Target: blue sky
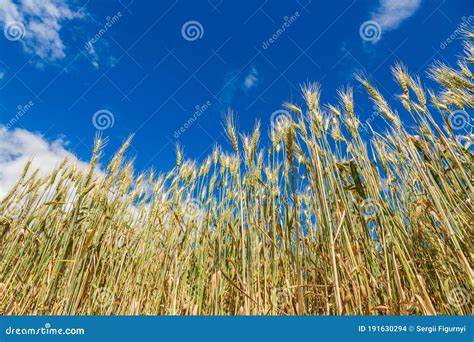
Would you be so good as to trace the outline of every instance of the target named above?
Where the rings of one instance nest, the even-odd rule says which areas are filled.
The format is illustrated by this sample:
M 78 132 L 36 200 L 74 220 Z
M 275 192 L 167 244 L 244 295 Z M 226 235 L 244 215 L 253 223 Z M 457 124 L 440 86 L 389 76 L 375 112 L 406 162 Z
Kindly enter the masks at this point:
M 470 0 L 447 0 L 309 1 L 188 1 L 162 0 L 158 1 L 0 0 L 0 23 L 4 34 L 0 36 L 0 123 L 3 147 L 0 142 L 0 163 L 11 177 L 18 169 L 19 161 L 12 167 L 15 158 L 33 155 L 40 161 L 42 152 L 51 157 L 40 165 L 56 162 L 55 156 L 72 153 L 82 160 L 88 160 L 97 127 L 93 122 L 94 114 L 111 118 L 102 134 L 110 138 L 105 152 L 110 156 L 132 132 L 135 136 L 130 155 L 135 157 L 138 170 L 153 167 L 159 170 L 167 170 L 174 165 L 174 146 L 179 140 L 188 158 L 199 159 L 209 153 L 215 142 L 228 146 L 221 125 L 223 113 L 229 106 L 237 113 L 239 130 L 250 131 L 256 119 L 261 120 L 266 137 L 272 113 L 286 101 L 301 103 L 299 87 L 303 82 L 316 81 L 322 83 L 322 103 L 334 103 L 337 88 L 354 82 L 353 73 L 358 70 L 365 71 L 388 99 L 400 91 L 392 80 L 389 68 L 397 61 L 403 61 L 412 73 L 420 73 L 424 78 L 426 69 L 436 59 L 452 65 L 461 50 L 461 40 L 447 41 L 459 25 L 472 19 L 474 5 Z M 357 113 L 364 122 L 373 111 L 362 89 L 356 89 Z M 375 22 L 375 37 L 363 29 L 368 21 Z M 192 117 L 197 118 L 186 130 L 176 133 Z M 0 170 L 0 188 L 7 175 Z M 383 129 L 383 123 L 376 120 L 372 124 Z

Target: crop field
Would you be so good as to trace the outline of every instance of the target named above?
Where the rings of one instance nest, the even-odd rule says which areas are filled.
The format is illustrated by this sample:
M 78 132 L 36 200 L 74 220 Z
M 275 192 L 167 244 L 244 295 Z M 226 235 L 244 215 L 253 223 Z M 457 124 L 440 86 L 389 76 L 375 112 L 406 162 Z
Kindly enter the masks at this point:
M 271 127 L 262 128 L 258 122 L 252 132 L 239 132 L 237 116 L 229 110 L 222 125 L 229 142 L 227 146 L 215 146 L 211 154 L 199 162 L 186 159 L 185 151 L 177 145 L 175 167 L 169 171 L 137 173 L 127 157 L 127 149 L 133 142 L 131 137 L 106 165 L 102 164 L 105 137 L 97 136 L 88 169 L 66 160 L 44 178 L 27 164 L 17 183 L 0 202 L 0 313 L 4 315 L 425 315 L 472 315 L 473 269 L 474 181 L 472 109 L 474 105 L 474 77 L 471 71 L 474 60 L 473 32 L 466 32 L 464 53 L 455 68 L 436 62 L 420 77 L 411 73 L 402 63 L 392 67 L 393 76 L 401 91 L 387 100 L 364 73 L 355 77 L 388 125 L 383 131 L 377 131 L 359 118 L 371 116 L 357 111 L 351 86 L 341 88 L 332 104 L 320 103 L 320 85 L 313 83 L 302 85 L 302 101 L 284 104 Z M 421 78 L 437 82 L 432 89 L 423 86 Z M 410 120 L 400 120 L 400 109 L 406 111 Z M 264 144 L 261 135 L 269 133 L 269 144 Z

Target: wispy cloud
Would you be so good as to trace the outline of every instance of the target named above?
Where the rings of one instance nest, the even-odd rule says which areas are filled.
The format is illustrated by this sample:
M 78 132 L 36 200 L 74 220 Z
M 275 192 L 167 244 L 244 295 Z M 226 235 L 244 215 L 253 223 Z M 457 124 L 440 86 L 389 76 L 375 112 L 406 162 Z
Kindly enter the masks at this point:
M 248 90 L 252 88 L 257 85 L 258 79 L 258 72 L 255 67 L 252 67 L 252 68 L 248 74 L 246 76 L 244 80 L 244 84 L 243 84 L 245 89 Z
M 260 80 L 258 71 L 256 67 L 252 66 L 249 70 L 239 70 L 229 71 L 224 77 L 224 84 L 223 88 L 221 92 L 220 101 L 221 102 L 226 105 L 231 104 L 235 96 L 240 95 L 244 95 L 248 94 L 248 92 L 257 87 Z
M 380 0 L 379 6 L 371 15 L 371 19 L 379 24 L 381 28 L 384 31 L 397 29 L 402 22 L 413 15 L 417 11 L 421 4 L 422 0 Z
M 91 35 L 85 45 L 86 50 L 90 61 L 93 66 L 97 69 L 99 69 L 99 59 L 101 59 L 103 64 L 107 65 L 108 67 L 113 66 L 115 62 L 115 58 L 109 56 L 108 61 L 106 57 L 105 61 L 99 56 L 106 55 L 104 50 L 108 50 L 108 41 L 103 39 L 107 34 L 112 27 L 120 21 L 123 16 L 122 12 L 118 11 L 112 16 L 107 16 L 105 22 L 99 27 L 95 33 Z
M 48 141 L 38 134 L 33 133 L 23 129 L 17 129 L 10 131 L 0 125 L 0 199 L 15 185 L 27 161 L 31 159 L 33 169 L 39 169 L 39 175 L 45 175 L 56 167 L 67 157 L 73 162 L 77 163 L 79 167 L 87 168 L 87 164 L 78 160 L 76 157 L 65 149 L 66 144 L 64 140 L 59 139 L 52 142 Z
M 66 56 L 66 47 L 60 36 L 62 24 L 71 20 L 83 17 L 83 13 L 75 12 L 70 8 L 64 0 L 21 0 L 17 1 L 9 0 L 0 0 L 0 23 L 4 26 L 3 30 L 7 39 L 21 41 L 25 50 L 26 51 L 37 55 L 47 62 L 58 60 Z

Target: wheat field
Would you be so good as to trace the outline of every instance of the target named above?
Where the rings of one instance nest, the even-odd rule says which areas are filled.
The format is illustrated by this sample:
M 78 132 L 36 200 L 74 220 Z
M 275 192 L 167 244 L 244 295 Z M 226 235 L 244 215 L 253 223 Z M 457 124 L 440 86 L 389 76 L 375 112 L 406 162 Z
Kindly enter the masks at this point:
M 270 129 L 270 146 L 261 146 L 261 127 L 257 121 L 253 132 L 239 133 L 233 112 L 228 112 L 223 126 L 230 146 L 216 148 L 200 163 L 185 159 L 183 149 L 176 147 L 176 166 L 167 173 L 147 172 L 136 174 L 133 163 L 126 160 L 126 150 L 132 142 L 128 139 L 106 167 L 99 168 L 105 139 L 97 137 L 88 170 L 66 160 L 47 176 L 41 177 L 27 164 L 17 184 L 0 203 L 0 313 L 4 315 L 32 314 L 107 315 L 467 315 L 472 313 L 473 266 L 473 198 L 474 178 L 472 116 L 474 101 L 474 77 L 470 70 L 474 60 L 473 32 L 466 32 L 464 53 L 455 68 L 435 62 L 426 75 L 438 84 L 433 91 L 428 89 L 400 63 L 392 68 L 394 79 L 400 86 L 399 102 L 387 100 L 366 76 L 360 74 L 356 77 L 372 101 L 376 111 L 387 123 L 385 131 L 376 131 L 360 118 L 370 115 L 355 112 L 352 87 L 341 88 L 333 104 L 320 104 L 320 88 L 316 83 L 302 86 L 302 103 L 285 103 L 280 115 Z M 410 120 L 400 120 L 398 106 Z

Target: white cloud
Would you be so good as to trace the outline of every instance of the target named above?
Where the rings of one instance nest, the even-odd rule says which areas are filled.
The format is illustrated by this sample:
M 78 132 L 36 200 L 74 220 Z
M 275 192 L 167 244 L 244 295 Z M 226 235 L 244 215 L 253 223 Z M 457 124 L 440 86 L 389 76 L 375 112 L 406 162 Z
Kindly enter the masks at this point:
M 226 73 L 224 77 L 224 84 L 221 91 L 220 90 L 221 95 L 219 99 L 220 102 L 227 105 L 232 103 L 234 97 L 238 94 L 249 94 L 250 90 L 258 86 L 259 81 L 260 83 L 259 74 L 255 67 L 251 67 L 246 73 L 244 70 L 233 70 Z
M 89 55 L 89 56 L 91 63 L 94 67 L 94 68 L 99 69 L 99 57 L 95 49 L 94 45 L 90 44 L 89 43 L 86 47 L 86 50 Z
M 253 67 L 249 73 L 247 75 L 244 80 L 244 88 L 248 90 L 252 88 L 257 84 L 258 80 L 258 73 L 255 67 Z
M 21 16 L 21 15 L 16 4 L 15 4 L 10 0 L 0 0 L 0 19 L 3 23 L 7 23 L 18 20 Z
M 413 15 L 417 10 L 420 6 L 422 0 L 380 0 L 380 4 L 378 8 L 373 12 L 371 16 L 371 20 L 377 22 L 383 30 L 391 30 L 395 29 L 405 20 Z
M 87 169 L 87 164 L 79 160 L 72 154 L 65 149 L 65 141 L 60 139 L 50 142 L 44 139 L 41 135 L 33 133 L 23 129 L 17 129 L 10 131 L 0 125 L 0 200 L 15 185 L 24 168 L 28 160 L 32 160 L 32 169 L 39 169 L 39 175 L 44 175 L 50 172 L 62 162 L 67 157 L 81 168 Z
M 47 61 L 54 61 L 65 57 L 65 46 L 60 36 L 60 33 L 63 23 L 74 19 L 83 17 L 82 13 L 75 12 L 66 4 L 65 0 L 0 0 L 0 23 L 3 24 L 6 37 L 7 35 L 6 30 L 14 23 L 22 38 L 20 40 L 24 48 L 27 52 L 35 54 Z

